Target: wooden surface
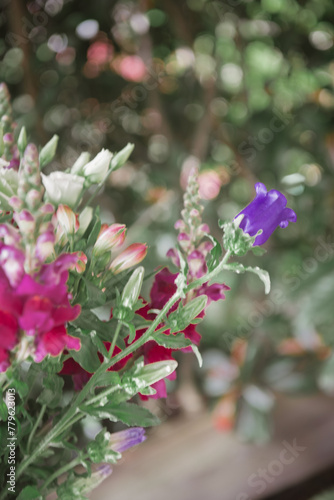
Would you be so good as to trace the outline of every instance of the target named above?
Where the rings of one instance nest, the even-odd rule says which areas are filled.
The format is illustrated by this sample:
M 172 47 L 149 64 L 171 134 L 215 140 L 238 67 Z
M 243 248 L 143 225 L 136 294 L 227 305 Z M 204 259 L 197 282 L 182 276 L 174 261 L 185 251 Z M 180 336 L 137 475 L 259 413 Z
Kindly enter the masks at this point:
M 272 442 L 262 446 L 258 446 L 242 443 L 235 435 L 220 433 L 213 428 L 209 413 L 202 413 L 190 419 L 182 417 L 170 419 L 159 427 L 151 430 L 147 441 L 138 447 L 125 453 L 122 463 L 114 467 L 113 474 L 90 497 L 95 500 L 248 500 L 264 498 L 284 488 L 302 481 L 314 473 L 324 469 L 334 463 L 334 400 L 320 396 L 312 398 L 281 399 L 275 414 L 275 434 Z M 294 440 L 305 449 L 294 458 L 290 453 L 283 454 L 283 459 L 292 462 L 281 466 L 277 463 L 285 446 L 283 442 L 292 444 Z M 269 473 L 259 486 L 259 470 L 272 471 L 276 476 Z M 264 481 L 265 488 L 262 494 L 257 493 L 263 486 Z M 252 476 L 253 480 L 250 484 L 248 479 Z

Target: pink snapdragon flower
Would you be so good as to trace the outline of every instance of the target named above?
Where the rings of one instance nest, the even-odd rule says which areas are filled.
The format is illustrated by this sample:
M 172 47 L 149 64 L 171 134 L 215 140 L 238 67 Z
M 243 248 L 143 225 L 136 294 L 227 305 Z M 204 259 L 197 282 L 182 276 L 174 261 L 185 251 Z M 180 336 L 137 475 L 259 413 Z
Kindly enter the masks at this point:
M 48 354 L 55 356 L 59 355 L 64 349 L 80 350 L 80 340 L 67 334 L 66 323 L 78 317 L 81 309 L 79 305 L 71 306 L 70 301 L 71 297 L 67 290 L 68 269 L 77 262 L 77 254 L 64 254 L 50 264 L 44 264 L 38 272 L 33 275 L 27 274 L 24 269 L 24 254 L 14 247 L 9 247 L 0 243 L 0 285 L 0 328 L 1 332 L 0 349 L 0 371 L 5 371 L 9 365 L 9 354 L 19 343 L 23 336 L 31 337 L 31 348 L 29 354 L 33 354 L 35 361 L 39 362 Z

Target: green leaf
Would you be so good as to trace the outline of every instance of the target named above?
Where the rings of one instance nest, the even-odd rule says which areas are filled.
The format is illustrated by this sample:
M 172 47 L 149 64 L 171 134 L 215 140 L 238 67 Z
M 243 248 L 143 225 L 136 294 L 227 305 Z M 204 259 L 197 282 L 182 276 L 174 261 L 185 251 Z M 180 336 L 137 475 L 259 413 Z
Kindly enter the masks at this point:
M 185 347 L 187 347 L 191 345 L 191 341 L 185 337 L 183 333 L 179 333 L 167 335 L 163 333 L 154 336 L 152 336 L 152 340 L 156 341 L 158 344 L 164 347 L 172 349 L 181 349 Z
M 89 334 L 84 334 L 79 328 L 70 334 L 81 339 L 81 347 L 79 351 L 71 351 L 72 356 L 74 360 L 80 364 L 86 371 L 90 373 L 94 373 L 99 367 L 101 363 L 97 353 L 97 349 Z
M 128 329 L 129 330 L 129 334 L 128 343 L 130 344 L 134 341 L 136 334 L 136 330 L 134 326 L 130 323 L 126 322 L 122 322 Z
M 136 404 L 124 402 L 114 404 L 108 403 L 102 407 L 92 408 L 81 407 L 82 411 L 92 416 L 102 419 L 108 419 L 114 422 L 120 421 L 129 426 L 135 426 L 146 427 L 158 425 L 161 421 L 147 409 Z
M 61 377 L 55 374 L 49 374 L 44 378 L 43 383 L 44 388 L 42 392 L 37 399 L 37 402 L 43 405 L 46 405 L 51 408 L 56 408 L 59 404 L 62 397 L 62 392 L 64 381 Z
M 196 319 L 198 315 L 202 312 L 206 305 L 208 299 L 206 295 L 200 295 L 192 300 L 184 306 L 180 302 L 177 310 L 170 314 L 166 322 L 166 326 L 170 329 L 171 333 L 179 332 L 183 330 Z
M 27 394 L 28 394 L 29 390 L 27 383 L 17 379 L 11 381 L 11 387 L 14 388 L 21 398 L 22 399 L 24 399 Z
M 111 404 L 107 406 L 108 411 L 118 420 L 129 426 L 135 426 L 146 427 L 158 425 L 160 422 L 159 418 L 153 414 L 146 408 L 136 405 L 138 404 L 123 402 L 116 405 Z M 102 409 L 106 410 L 106 406 Z
M 252 246 L 251 250 L 255 256 L 260 256 L 264 255 L 267 251 L 266 249 L 260 246 Z
M 106 301 L 106 295 L 102 290 L 87 279 L 83 278 L 85 284 L 86 290 L 86 300 L 88 304 L 89 309 L 91 309 L 99 307 L 104 305 Z
M 197 346 L 193 344 L 191 346 L 194 353 L 198 361 L 199 367 L 202 367 L 203 363 L 203 360 L 200 352 Z
M 88 228 L 89 233 L 88 231 L 89 236 L 87 240 L 87 246 L 90 247 L 94 245 L 101 229 L 101 225 L 102 225 L 99 217 L 95 214 L 93 219 Z
M 111 320 L 107 322 L 101 320 L 92 312 L 88 310 L 82 310 L 80 316 L 74 321 L 70 323 L 84 330 L 92 330 L 96 331 L 98 335 L 103 339 L 101 340 L 111 341 L 113 332 L 116 324 L 116 320 Z M 71 335 L 75 335 L 72 332 Z
M 0 420 L 2 421 L 6 421 L 8 416 L 8 411 L 6 403 L 1 399 L 0 400 Z
M 102 340 L 99 337 L 96 332 L 97 331 L 92 330 L 89 334 L 91 338 L 92 341 L 97 348 L 100 353 L 104 356 L 107 356 L 108 358 L 108 351 Z
M 103 373 L 102 373 L 98 378 L 95 385 L 97 387 L 113 387 L 119 385 L 120 387 L 121 383 L 121 380 L 119 375 L 117 372 L 107 371 Z
M 271 284 L 270 277 L 268 272 L 258 267 L 248 267 L 247 266 L 246 271 L 254 273 L 254 274 L 258 275 L 258 276 L 264 284 L 266 294 L 269 294 L 271 286 Z
M 210 272 L 217 267 L 220 261 L 220 259 L 222 255 L 222 249 L 220 244 L 215 238 L 208 234 L 204 235 L 210 239 L 214 246 L 210 252 L 210 256 L 207 262 L 208 271 Z
M 270 291 L 271 286 L 270 277 L 268 272 L 258 267 L 252 267 L 248 266 L 248 267 L 244 266 L 240 263 L 234 262 L 235 263 L 228 264 L 223 267 L 227 270 L 229 270 L 235 272 L 238 274 L 246 272 L 251 272 L 257 275 L 261 280 L 264 284 L 265 289 L 265 293 L 268 294 Z
M 26 486 L 21 492 L 17 498 L 17 500 L 42 500 L 42 497 L 39 492 L 38 489 L 33 486 Z

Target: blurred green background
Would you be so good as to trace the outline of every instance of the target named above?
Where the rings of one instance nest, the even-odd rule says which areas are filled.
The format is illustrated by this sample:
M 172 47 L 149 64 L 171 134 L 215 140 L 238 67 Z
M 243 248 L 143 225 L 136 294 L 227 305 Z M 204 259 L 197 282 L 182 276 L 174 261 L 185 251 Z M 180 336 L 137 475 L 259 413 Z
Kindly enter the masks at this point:
M 272 293 L 265 297 L 262 285 L 255 276 L 225 275 L 223 280 L 232 287 L 225 302 L 212 304 L 207 318 L 201 326 L 204 369 L 199 372 L 189 356 L 183 356 L 182 363 L 187 363 L 179 378 L 191 376 L 199 396 L 213 411 L 215 425 L 222 430 L 235 425 L 247 439 L 262 441 L 269 437 L 271 425 L 270 415 L 278 394 L 309 394 L 319 391 L 334 395 L 333 318 L 334 274 L 334 120 L 334 6 L 332 0 L 239 0 L 219 1 L 203 0 L 83 1 L 73 0 L 1 0 L 0 80 L 7 83 L 12 94 L 14 113 L 18 123 L 26 126 L 31 139 L 42 145 L 54 134 L 60 135 L 58 155 L 53 167 L 69 168 L 83 149 L 95 154 L 103 147 L 117 151 L 130 142 L 136 145 L 129 164 L 112 175 L 100 202 L 105 222 L 120 221 L 129 225 L 129 239 L 148 242 L 150 249 L 146 264 L 151 270 L 160 264 L 168 264 L 165 254 L 177 239 L 173 227 L 182 206 L 182 196 L 189 170 L 197 164 L 200 168 L 200 191 L 205 207 L 204 218 L 217 240 L 221 237 L 217 219 L 231 219 L 253 198 L 255 182 L 261 181 L 270 189 L 280 189 L 288 197 L 288 206 L 296 211 L 299 220 L 284 230 L 278 229 L 266 246 L 268 251 L 263 257 L 247 256 L 245 262 L 268 269 L 272 278 Z

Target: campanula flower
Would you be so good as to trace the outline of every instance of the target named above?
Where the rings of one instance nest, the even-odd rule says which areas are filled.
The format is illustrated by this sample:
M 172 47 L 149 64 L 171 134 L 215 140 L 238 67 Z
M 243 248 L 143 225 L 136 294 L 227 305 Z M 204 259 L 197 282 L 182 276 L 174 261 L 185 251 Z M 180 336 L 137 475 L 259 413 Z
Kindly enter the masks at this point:
M 134 427 L 128 429 L 111 434 L 110 443 L 112 450 L 121 453 L 134 446 L 143 442 L 146 438 L 145 434 L 145 430 L 141 427 Z
M 255 184 L 256 196 L 253 201 L 240 212 L 236 217 L 243 216 L 239 226 L 243 231 L 251 236 L 255 236 L 260 229 L 263 232 L 255 238 L 254 246 L 261 245 L 267 241 L 267 240 L 278 226 L 284 228 L 288 226 L 289 222 L 296 222 L 297 217 L 295 213 L 292 209 L 286 207 L 287 201 L 283 194 L 276 190 L 270 190 L 268 193 L 265 185 L 261 183 Z

